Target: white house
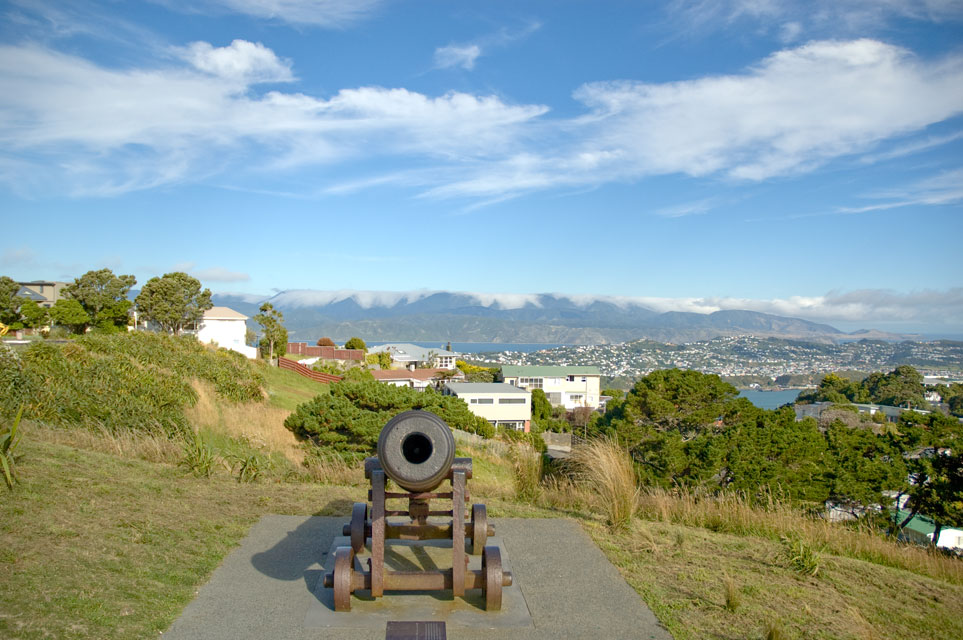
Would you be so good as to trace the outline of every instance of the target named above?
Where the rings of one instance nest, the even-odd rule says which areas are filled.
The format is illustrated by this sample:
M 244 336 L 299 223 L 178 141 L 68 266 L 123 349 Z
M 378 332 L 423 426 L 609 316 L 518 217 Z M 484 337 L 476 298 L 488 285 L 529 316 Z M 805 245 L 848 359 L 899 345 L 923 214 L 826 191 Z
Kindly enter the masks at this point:
M 436 349 L 422 347 L 408 343 L 391 343 L 368 348 L 368 355 L 383 352 L 391 354 L 393 368 L 402 368 L 413 369 L 418 366 L 431 367 L 452 370 L 456 368 L 456 359 L 459 354 L 440 347 Z
M 444 395 L 453 395 L 465 401 L 473 413 L 487 420 L 494 426 L 500 426 L 526 432 L 530 432 L 531 408 L 531 393 L 516 386 L 500 383 L 447 383 L 444 389 Z
M 501 377 L 505 383 L 524 389 L 542 389 L 553 406 L 562 406 L 569 410 L 582 407 L 597 409 L 601 404 L 600 389 L 600 370 L 594 366 L 526 366 L 504 365 L 501 371 Z
M 238 352 L 252 359 L 257 358 L 257 353 L 254 347 L 247 346 L 245 340 L 247 316 L 226 307 L 215 306 L 205 311 L 196 333 L 197 340 L 203 343 L 209 343 Z

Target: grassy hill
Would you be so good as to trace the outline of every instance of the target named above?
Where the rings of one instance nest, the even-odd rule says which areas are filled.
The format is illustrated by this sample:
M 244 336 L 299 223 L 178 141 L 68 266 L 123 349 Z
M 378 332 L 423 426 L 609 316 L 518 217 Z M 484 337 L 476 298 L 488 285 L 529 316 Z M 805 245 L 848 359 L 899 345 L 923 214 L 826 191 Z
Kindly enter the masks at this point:
M 282 425 L 284 417 L 298 404 L 328 389 L 289 372 L 242 362 L 240 371 L 264 386 L 257 398 L 238 401 L 219 391 L 214 381 L 172 374 L 172 380 L 185 380 L 192 400 L 181 407 L 185 422 L 214 457 L 209 476 L 197 467 L 191 437 L 174 437 L 162 430 L 114 430 L 94 422 L 48 423 L 38 419 L 24 422 L 17 469 L 19 482 L 11 492 L 0 486 L 0 638 L 148 638 L 166 629 L 257 519 L 265 514 L 349 515 L 352 502 L 365 500 L 366 487 L 359 469 L 304 451 Z M 813 520 L 776 501 L 759 507 L 735 495 L 716 497 L 644 490 L 634 503 L 624 529 L 607 526 L 612 501 L 596 485 L 538 480 L 522 451 L 513 462 L 482 450 L 460 450 L 476 459 L 472 498 L 487 502 L 492 517 L 567 517 L 577 519 L 676 638 L 914 638 L 963 637 L 963 561 L 888 541 L 877 534 Z M 633 498 L 635 485 L 614 487 Z M 190 357 L 219 358 L 223 356 L 198 352 Z

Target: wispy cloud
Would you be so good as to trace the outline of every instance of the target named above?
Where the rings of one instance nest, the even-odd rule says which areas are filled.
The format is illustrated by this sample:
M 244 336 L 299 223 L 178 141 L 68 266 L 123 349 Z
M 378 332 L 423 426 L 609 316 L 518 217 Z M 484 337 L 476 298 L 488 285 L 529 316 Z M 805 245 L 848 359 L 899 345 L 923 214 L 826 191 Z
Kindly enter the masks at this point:
M 201 281 L 222 282 L 239 282 L 250 281 L 250 275 L 246 273 L 234 271 L 221 267 L 212 267 L 207 269 L 192 270 L 190 274 Z
M 13 248 L 5 248 L 0 255 L 0 265 L 7 267 L 24 267 L 34 264 L 36 258 L 36 254 L 31 248 L 24 246 Z
M 717 200 L 713 198 L 708 198 L 700 200 L 661 208 L 654 211 L 657 215 L 665 217 L 674 218 L 706 213 L 717 205 Z
M 809 0 L 803 3 L 796 0 L 676 0 L 667 7 L 668 15 L 683 29 L 702 32 L 744 25 L 748 22 L 754 24 L 758 32 L 771 32 L 784 42 L 792 42 L 804 35 L 808 39 L 816 37 L 847 37 L 885 31 L 894 20 L 905 19 L 938 23 L 963 21 L 963 4 L 956 0 Z
M 837 213 L 862 213 L 886 210 L 911 206 L 937 206 L 955 204 L 963 202 L 963 168 L 957 168 L 914 183 L 905 187 L 892 189 L 871 194 L 867 197 L 884 200 L 873 204 L 853 207 L 841 207 L 837 208 Z
M 458 67 L 468 70 L 474 69 L 476 60 L 485 53 L 498 48 L 507 46 L 517 41 L 522 40 L 541 28 L 541 23 L 532 22 L 522 28 L 515 30 L 504 28 L 496 32 L 479 38 L 471 42 L 458 44 L 451 44 L 436 49 L 434 55 L 435 68 L 443 69 Z
M 922 139 L 895 146 L 889 150 L 876 153 L 867 154 L 860 158 L 860 162 L 864 164 L 870 164 L 902 157 L 909 155 L 918 153 L 954 142 L 963 138 L 963 131 L 958 131 L 947 135 L 935 136 L 929 136 Z
M 180 0 L 164 0 L 166 5 L 186 11 L 194 11 L 220 8 L 261 18 L 268 18 L 295 25 L 306 25 L 330 28 L 342 28 L 355 23 L 369 16 L 382 4 L 382 0 L 202 0 L 198 2 L 184 2 Z
M 465 69 L 471 70 L 474 66 L 476 60 L 481 54 L 481 49 L 477 44 L 462 45 L 452 45 L 441 47 L 436 49 L 434 55 L 435 64 L 436 68 L 444 68 L 461 67 Z

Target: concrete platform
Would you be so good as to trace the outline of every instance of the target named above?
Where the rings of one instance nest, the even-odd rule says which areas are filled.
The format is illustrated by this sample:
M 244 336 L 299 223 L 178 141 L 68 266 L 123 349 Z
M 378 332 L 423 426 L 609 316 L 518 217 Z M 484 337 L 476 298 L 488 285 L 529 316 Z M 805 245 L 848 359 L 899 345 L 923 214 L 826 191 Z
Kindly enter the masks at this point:
M 449 640 L 492 638 L 516 640 L 562 638 L 649 638 L 665 640 L 672 638 L 631 588 L 575 521 L 559 519 L 494 519 L 495 531 L 514 576 L 514 587 L 518 592 L 514 601 L 524 605 L 528 615 L 516 608 L 516 621 L 500 625 L 469 600 L 459 602 L 447 595 L 389 595 L 375 603 L 354 599 L 351 612 L 334 613 L 320 580 L 331 549 L 348 517 L 266 516 L 256 523 L 238 549 L 231 553 L 163 637 L 190 640 L 304 639 L 333 638 L 382 640 L 385 634 L 386 621 L 412 617 L 389 618 L 367 610 L 368 604 L 395 607 L 397 598 L 428 598 L 440 604 L 447 627 Z

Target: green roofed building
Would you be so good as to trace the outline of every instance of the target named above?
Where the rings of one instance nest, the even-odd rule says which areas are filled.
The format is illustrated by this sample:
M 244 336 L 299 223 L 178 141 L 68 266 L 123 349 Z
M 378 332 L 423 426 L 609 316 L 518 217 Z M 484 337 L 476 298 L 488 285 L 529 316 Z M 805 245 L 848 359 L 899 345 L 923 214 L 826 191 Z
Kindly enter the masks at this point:
M 584 407 L 596 409 L 600 406 L 600 382 L 601 374 L 597 366 L 527 366 L 503 365 L 500 378 L 506 383 L 526 390 L 542 389 L 551 404 L 564 407 L 569 410 Z
M 933 536 L 936 530 L 936 523 L 931 519 L 918 513 L 902 530 L 901 537 L 912 542 L 925 545 L 931 544 Z M 940 531 L 939 538 L 936 542 L 936 546 L 944 548 L 963 550 L 963 529 L 943 526 Z M 902 521 L 911 514 L 906 510 L 897 510 L 898 523 Z

